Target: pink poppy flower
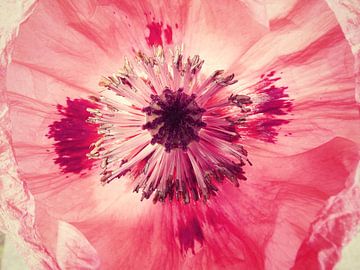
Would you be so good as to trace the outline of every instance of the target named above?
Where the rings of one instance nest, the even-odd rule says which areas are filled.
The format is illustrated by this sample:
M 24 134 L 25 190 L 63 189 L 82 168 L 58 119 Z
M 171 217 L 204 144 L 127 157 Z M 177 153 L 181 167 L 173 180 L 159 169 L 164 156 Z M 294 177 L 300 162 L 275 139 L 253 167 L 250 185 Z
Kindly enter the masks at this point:
M 360 220 L 359 162 L 360 124 L 357 100 L 359 100 L 359 11 L 356 4 L 334 1 L 250 1 L 122 1 L 102 0 L 80 1 L 43 1 L 32 4 L 27 1 L 18 2 L 21 7 L 6 28 L 2 29 L 1 108 L 0 122 L 1 176 L 1 229 L 12 237 L 31 268 L 36 269 L 332 269 L 340 257 L 341 248 L 353 236 Z

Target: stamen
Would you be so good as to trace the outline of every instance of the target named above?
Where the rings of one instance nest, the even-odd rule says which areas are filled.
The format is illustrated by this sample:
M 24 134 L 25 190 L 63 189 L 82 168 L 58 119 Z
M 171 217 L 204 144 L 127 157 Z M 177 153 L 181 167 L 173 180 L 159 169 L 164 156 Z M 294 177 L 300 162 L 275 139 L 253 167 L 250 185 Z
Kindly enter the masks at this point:
M 150 56 L 140 51 L 136 53 L 134 62 L 126 58 L 123 68 L 118 72 L 103 79 L 100 84 L 104 89 L 99 97 L 90 98 L 97 105 L 87 111 L 91 113 L 88 122 L 97 124 L 101 138 L 91 146 L 89 157 L 100 160 L 101 183 L 108 183 L 127 174 L 131 175 L 135 192 L 142 192 L 141 200 L 152 198 L 153 202 L 178 200 L 187 203 L 201 199 L 205 201 L 220 191 L 218 185 L 227 180 L 237 187 L 246 179 L 244 169 L 245 163 L 251 164 L 247 157 L 247 153 L 241 144 L 242 132 L 249 118 L 268 108 L 268 104 L 254 102 L 253 96 L 243 92 L 226 96 L 219 95 L 220 91 L 237 82 L 234 74 L 227 74 L 222 70 L 218 70 L 202 81 L 199 75 L 204 62 L 199 56 L 185 58 L 181 49 L 177 47 L 172 51 L 165 51 L 160 45 Z M 262 80 L 274 92 L 270 84 L 278 80 L 271 74 Z M 282 92 L 286 88 L 282 88 L 275 93 Z

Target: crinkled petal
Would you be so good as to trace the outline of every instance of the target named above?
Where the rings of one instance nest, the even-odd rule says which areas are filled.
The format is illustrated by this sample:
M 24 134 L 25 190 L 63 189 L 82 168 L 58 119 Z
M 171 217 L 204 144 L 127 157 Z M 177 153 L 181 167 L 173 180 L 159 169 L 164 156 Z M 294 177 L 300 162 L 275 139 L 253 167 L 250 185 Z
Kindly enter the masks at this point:
M 1 24 L 1 49 L 0 53 L 1 57 L 0 68 L 0 164 L 0 176 L 1 180 L 0 185 L 0 212 L 1 230 L 6 233 L 12 238 L 19 251 L 30 266 L 40 269 L 58 269 L 57 263 L 49 254 L 38 235 L 34 223 L 34 200 L 31 194 L 27 190 L 23 183 L 18 177 L 16 170 L 16 165 L 10 144 L 11 141 L 8 108 L 7 101 L 5 97 L 5 78 L 6 66 L 10 58 L 11 44 L 13 43 L 19 24 L 30 14 L 32 3 L 30 0 L 23 3 L 3 4 L 1 10 L 7 10 L 12 8 L 17 10 L 11 20 Z M 0 17 L 5 18 L 5 16 Z
M 86 269 L 90 270 L 100 269 L 100 260 L 96 250 L 94 248 L 87 240 L 84 235 L 69 223 L 56 219 L 50 216 L 45 208 L 40 205 L 37 205 L 36 212 L 36 223 L 41 239 L 43 243 L 49 251 L 49 252 L 56 260 L 60 269 Z
M 255 6 L 253 1 L 238 1 L 228 0 L 215 2 L 201 1 L 193 3 L 190 10 L 183 42 L 189 55 L 200 55 L 205 61 L 203 68 L 204 72 L 209 75 L 216 69 L 223 69 L 228 70 L 231 65 L 241 56 L 245 54 L 268 30 L 265 26 L 258 21 L 254 13 L 260 17 L 266 13 L 264 5 Z
M 172 38 L 180 43 L 180 36 L 187 10 L 187 4 L 176 4 L 168 3 L 163 5 L 154 1 L 144 1 L 140 2 L 132 1 L 103 1 L 91 0 L 83 3 L 70 1 L 39 1 L 32 15 L 26 23 L 22 26 L 14 48 L 13 63 L 10 73 L 14 73 L 17 78 L 33 76 L 35 91 L 31 89 L 27 91 L 13 87 L 14 91 L 18 91 L 24 94 L 39 93 L 50 99 L 56 94 L 56 96 L 66 93 L 71 95 L 75 88 L 81 92 L 93 92 L 98 91 L 97 85 L 102 76 L 110 74 L 119 69 L 125 56 L 130 54 L 132 50 L 149 49 L 149 35 L 160 35 L 159 39 L 169 40 L 169 43 L 173 43 Z M 35 83 L 39 81 L 48 81 L 55 80 L 66 85 L 61 89 L 45 90 L 49 83 Z M 165 11 L 165 10 L 174 10 L 174 14 Z
M 354 184 L 348 189 L 340 193 L 339 196 L 334 197 L 329 200 L 326 206 L 318 217 L 313 223 L 308 237 L 303 242 L 298 252 L 296 260 L 294 265 L 294 269 L 302 269 L 316 265 L 317 268 L 322 269 L 331 269 L 334 267 L 341 257 L 341 248 L 350 241 L 352 237 L 356 235 L 360 220 L 360 199 L 359 180 L 360 181 L 359 164 L 355 174 L 350 176 L 354 178 Z
M 204 269 L 213 269 L 225 267 L 229 269 L 288 269 L 296 265 L 300 247 L 309 239 L 313 222 L 330 219 L 335 212 L 341 224 L 343 207 L 334 208 L 332 212 L 325 211 L 329 200 L 341 200 L 342 196 L 336 197 L 339 193 L 355 184 L 353 174 L 359 158 L 357 145 L 350 141 L 338 138 L 308 152 L 294 156 L 275 159 L 271 158 L 255 157 L 253 168 L 248 170 L 249 181 L 240 185 L 239 190 L 227 184 L 221 187 L 222 195 L 204 205 L 200 203 L 195 205 L 182 206 L 177 204 L 152 205 L 148 201 L 140 203 L 135 196 L 121 195 L 118 202 L 99 215 L 83 222 L 73 223 L 83 233 L 98 252 L 104 269 L 111 269 L 121 266 L 125 268 L 158 268 L 181 269 L 184 265 L 189 268 Z M 351 222 L 345 222 L 342 230 L 330 229 L 331 235 L 337 233 L 337 239 L 346 239 L 347 234 L 359 220 L 358 215 L 351 215 Z M 319 262 L 335 261 L 330 252 L 319 258 Z M 344 240 L 339 240 L 334 248 L 338 253 Z M 356 205 L 358 197 L 349 197 L 349 203 Z M 268 164 L 283 167 L 279 170 L 270 170 Z M 109 253 L 109 249 L 118 251 L 119 257 Z M 125 210 L 130 207 L 136 211 L 129 212 Z M 320 211 L 325 212 L 318 217 Z
M 360 125 L 358 108 L 354 95 L 354 90 L 356 79 L 354 72 L 354 57 L 350 47 L 333 13 L 326 3 L 322 1 L 309 1 L 305 3 L 298 1 L 285 1 L 279 4 L 269 2 L 269 23 L 270 31 L 257 42 L 242 56 L 236 61 L 233 68 L 240 76 L 239 82 L 245 86 L 236 90 L 240 92 L 258 80 L 259 74 L 263 74 L 270 70 L 276 71 L 280 79 L 277 83 L 288 88 L 285 92 L 292 103 L 292 111 L 279 118 L 289 122 L 277 128 L 278 133 L 276 144 L 271 144 L 252 139 L 247 142 L 249 146 L 258 149 L 268 151 L 268 154 L 292 154 L 308 150 L 321 144 L 337 136 L 344 137 L 359 142 L 360 134 Z
M 272 162 L 272 171 L 258 156 L 254 163 L 255 173 L 262 170 L 264 177 L 260 180 L 271 179 L 285 179 L 290 188 L 286 193 L 278 214 L 278 223 L 273 234 L 272 241 L 269 242 L 268 247 L 272 260 L 268 263 L 275 269 L 283 267 L 287 269 L 291 266 L 304 264 L 316 269 L 323 269 L 318 265 L 331 263 L 335 263 L 339 258 L 333 258 L 333 252 L 340 253 L 342 246 L 352 234 L 360 220 L 357 213 L 349 207 L 350 214 L 348 217 L 343 211 L 345 207 L 334 208 L 332 212 L 326 210 L 333 201 L 339 201 L 339 204 L 343 204 L 344 193 L 350 193 L 358 188 L 358 177 L 355 173 L 359 158 L 359 150 L 358 145 L 340 138 L 336 138 L 330 142 L 305 154 L 297 155 L 297 159 L 289 157 L 279 158 L 278 162 Z M 320 236 L 313 240 L 312 235 L 318 232 L 310 229 L 313 224 L 325 222 L 334 218 L 340 223 L 344 221 L 342 230 L 338 228 L 328 228 L 327 232 L 328 236 L 334 235 L 338 241 L 334 242 L 328 239 L 332 247 L 332 252 L 325 253 L 309 262 L 304 258 L 302 262 L 294 262 L 294 257 L 299 257 L 302 252 L 303 247 L 308 241 L 317 247 L 319 253 L 329 248 L 323 244 Z M 356 194 L 348 197 L 349 206 L 357 205 L 360 199 Z M 298 247 L 292 252 L 286 248 L 289 242 Z M 323 213 L 319 217 L 319 211 Z M 257 164 L 261 164 L 258 168 Z
M 96 91 L 96 86 L 103 71 L 110 72 L 118 68 L 118 64 L 114 61 L 116 57 L 120 59 L 124 54 L 125 48 L 129 48 L 130 44 L 123 42 L 106 42 L 109 37 L 109 32 L 114 26 L 109 24 L 110 19 L 107 15 L 111 11 L 98 9 L 93 1 L 88 1 L 88 5 L 84 5 L 82 9 L 76 13 L 72 8 L 65 6 L 66 2 L 62 5 L 56 1 L 39 1 L 36 6 L 32 15 L 21 28 L 14 47 L 13 60 L 9 70 L 8 76 L 14 76 L 25 79 L 21 82 L 33 81 L 32 85 L 36 90 L 31 89 L 25 90 L 15 86 L 11 88 L 26 96 L 33 97 L 37 94 L 44 95 L 42 100 L 46 101 L 59 95 L 73 92 L 74 88 L 81 92 L 87 92 Z M 66 84 L 61 89 L 48 90 L 49 81 L 54 81 Z M 118 55 L 112 55 L 116 51 Z
M 0 194 L 1 206 L 0 211 L 2 231 L 6 232 L 8 237 L 14 241 L 18 250 L 32 269 L 60 269 L 59 263 L 64 266 L 71 265 L 68 269 L 78 269 L 86 265 L 83 261 L 74 259 L 81 254 L 84 260 L 95 261 L 97 257 L 93 250 L 90 254 L 85 252 L 91 249 L 91 245 L 82 238 L 78 232 L 64 223 L 59 230 L 62 234 L 59 242 L 58 253 L 66 256 L 66 258 L 56 259 L 52 255 L 51 251 L 45 244 L 39 224 L 39 219 L 36 213 L 38 210 L 34 198 L 17 174 L 17 169 L 10 144 L 11 140 L 9 131 L 10 123 L 7 100 L 4 95 L 6 87 L 5 82 L 6 66 L 10 58 L 9 51 L 11 51 L 16 36 L 15 33 L 20 23 L 25 20 L 32 10 L 32 2 L 28 1 L 23 2 L 9 3 L 8 6 L 2 8 L 17 10 L 14 14 L 13 22 L 5 26 L 1 30 L 2 36 L 1 36 L 4 47 L 1 51 L 2 62 L 0 69 L 0 104 L 1 108 L 0 119 L 0 169 L 1 187 Z M 82 253 L 75 249 L 81 247 Z M 53 241 L 59 240 L 54 236 Z M 88 268 L 86 269 L 96 269 L 96 267 Z M 71 261 L 69 265 L 68 260 Z
M 336 16 L 344 32 L 346 37 L 350 44 L 355 58 L 355 74 L 357 79 L 356 82 L 356 96 L 357 102 L 360 102 L 360 45 L 359 47 L 360 41 L 360 2 L 357 0 L 339 1 L 341 0 L 328 0 L 327 2 L 332 9 Z

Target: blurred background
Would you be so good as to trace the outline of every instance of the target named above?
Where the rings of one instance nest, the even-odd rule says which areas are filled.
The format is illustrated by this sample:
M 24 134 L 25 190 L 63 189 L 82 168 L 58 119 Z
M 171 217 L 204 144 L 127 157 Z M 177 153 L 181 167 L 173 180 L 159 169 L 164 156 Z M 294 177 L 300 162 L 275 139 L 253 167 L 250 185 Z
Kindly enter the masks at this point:
M 0 270 L 28 270 L 25 265 L 23 260 L 16 254 L 16 250 L 8 240 L 6 242 L 6 246 L 4 249 L 5 240 L 5 236 L 0 233 L 0 261 L 3 263 L 0 263 Z M 336 265 L 335 270 L 360 270 L 360 233 L 343 249 L 342 260 Z

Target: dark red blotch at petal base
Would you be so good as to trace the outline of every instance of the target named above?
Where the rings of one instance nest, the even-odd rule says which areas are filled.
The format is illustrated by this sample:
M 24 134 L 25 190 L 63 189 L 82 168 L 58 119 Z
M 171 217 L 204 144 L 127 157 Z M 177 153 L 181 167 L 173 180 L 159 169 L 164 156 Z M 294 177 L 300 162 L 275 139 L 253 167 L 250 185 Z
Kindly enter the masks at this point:
M 289 123 L 289 120 L 285 119 L 277 118 L 285 115 L 292 111 L 293 105 L 292 101 L 289 99 L 289 95 L 285 91 L 289 88 L 286 86 L 277 86 L 276 83 L 282 78 L 276 75 L 275 70 L 268 73 L 261 75 L 260 80 L 255 86 L 255 93 L 260 97 L 262 101 L 255 105 L 254 113 L 258 117 L 247 119 L 244 125 L 239 128 L 247 133 L 246 135 L 266 142 L 275 143 L 279 132 L 278 131 L 280 126 Z
M 162 22 L 157 22 L 153 21 L 153 22 L 147 24 L 147 26 L 146 26 L 149 31 L 149 35 L 146 37 L 146 41 L 149 46 L 163 46 L 163 42 L 166 42 L 166 44 L 171 44 L 172 42 L 172 28 L 168 25 L 164 28 Z
M 255 269 L 260 268 L 262 256 L 258 256 L 261 251 L 258 247 L 257 243 L 253 243 L 253 241 L 247 238 L 243 228 L 236 223 L 233 218 L 227 214 L 228 202 L 219 199 L 213 202 L 215 207 L 211 207 L 201 206 L 192 208 L 180 207 L 176 221 L 177 237 L 179 242 L 181 253 L 185 255 L 189 253 L 196 254 L 203 247 L 202 252 L 214 255 L 219 264 L 224 265 L 243 263 L 242 252 L 248 255 L 248 260 L 255 260 L 250 263 L 255 266 L 258 265 Z M 229 247 L 224 251 L 224 245 L 226 246 L 224 240 L 229 242 Z M 212 235 L 216 235 L 216 237 L 209 237 Z
M 91 169 L 93 161 L 87 157 L 90 145 L 98 140 L 100 135 L 97 132 L 97 125 L 86 122 L 87 119 L 91 116 L 87 109 L 88 108 L 96 108 L 96 105 L 85 99 L 72 99 L 68 98 L 65 106 L 58 104 L 57 109 L 62 118 L 60 121 L 56 121 L 49 125 L 49 131 L 46 137 L 53 138 L 55 141 L 54 145 L 57 156 L 54 160 L 61 168 L 62 172 L 67 173 L 79 173 L 86 169 Z
M 180 245 L 181 252 L 185 253 L 191 250 L 194 255 L 195 253 L 195 241 L 197 241 L 202 247 L 204 240 L 204 236 L 202 228 L 202 226 L 198 220 L 197 217 L 193 217 L 188 220 L 184 219 L 179 219 L 178 222 L 178 237 Z
M 275 83 L 282 78 L 275 76 L 275 71 L 272 71 L 267 74 L 263 74 L 259 83 L 259 87 L 256 89 L 256 93 L 260 95 L 266 95 L 267 97 L 265 100 L 257 105 L 257 113 L 263 113 L 267 116 L 284 115 L 292 110 L 292 103 L 289 99 L 289 95 L 284 92 L 289 88 L 286 86 L 276 86 Z
M 280 119 L 266 118 L 263 118 L 259 119 L 250 121 L 246 124 L 247 132 L 247 136 L 249 136 L 265 142 L 274 143 L 277 141 L 276 139 L 279 133 L 278 129 L 282 125 L 289 123 L 289 121 L 287 120 Z

